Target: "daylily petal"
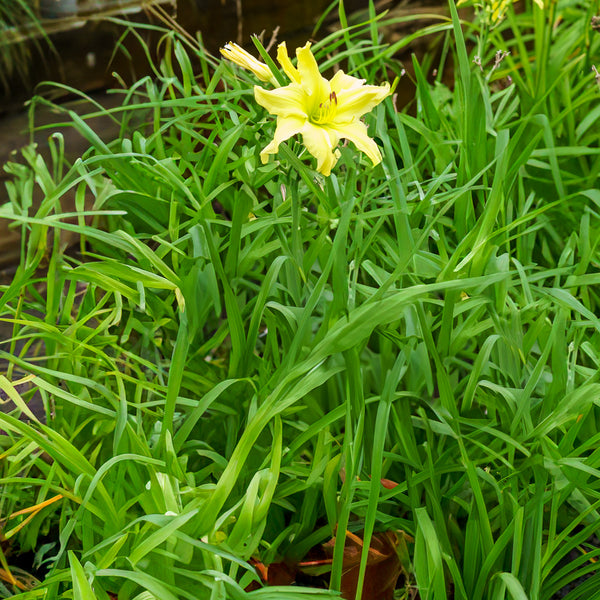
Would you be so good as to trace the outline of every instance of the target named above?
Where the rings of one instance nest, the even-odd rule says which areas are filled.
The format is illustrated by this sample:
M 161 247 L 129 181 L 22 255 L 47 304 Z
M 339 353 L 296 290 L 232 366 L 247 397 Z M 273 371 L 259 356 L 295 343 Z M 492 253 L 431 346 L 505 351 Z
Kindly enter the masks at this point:
M 342 70 L 338 70 L 334 75 L 330 81 L 331 90 L 338 95 L 343 90 L 347 90 L 359 88 L 365 83 L 365 79 L 359 79 L 346 74 Z
M 303 138 L 303 142 L 308 151 L 317 159 L 317 170 L 325 176 L 329 176 L 340 155 L 339 151 L 334 151 L 339 141 L 339 137 L 336 131 L 317 126 L 309 122 L 306 122 L 302 131 Z
M 300 74 L 302 86 L 310 97 L 309 115 L 318 109 L 318 105 L 329 98 L 331 91 L 329 83 L 320 73 L 317 63 L 310 49 L 311 44 L 308 41 L 305 46 L 296 50 L 298 62 L 298 70 Z
M 259 86 L 255 86 L 254 90 L 256 102 L 264 107 L 272 114 L 282 117 L 296 116 L 307 118 L 306 107 L 306 94 L 302 87 L 296 84 L 290 84 L 290 85 L 272 90 L 266 90 Z
M 388 82 L 380 86 L 368 85 L 364 85 L 358 88 L 346 90 L 342 90 L 337 96 L 338 103 L 335 121 L 343 123 L 352 121 L 359 118 L 364 114 L 370 111 L 390 94 L 390 86 Z
M 263 163 L 267 162 L 269 154 L 274 154 L 278 152 L 279 145 L 284 141 L 297 134 L 302 132 L 306 122 L 306 118 L 299 118 L 291 115 L 290 117 L 278 118 L 277 125 L 273 140 L 262 150 L 260 155 Z
M 381 162 L 382 158 L 380 151 L 376 143 L 368 136 L 366 123 L 360 121 L 340 125 L 336 124 L 329 124 L 328 129 L 334 130 L 339 137 L 347 139 L 354 143 L 358 150 L 366 154 L 372 162 L 374 166 Z
M 278 47 L 277 54 L 277 58 L 279 62 L 285 73 L 292 82 L 300 84 L 301 80 L 299 71 L 294 67 L 289 58 L 287 50 L 286 42 L 282 42 Z

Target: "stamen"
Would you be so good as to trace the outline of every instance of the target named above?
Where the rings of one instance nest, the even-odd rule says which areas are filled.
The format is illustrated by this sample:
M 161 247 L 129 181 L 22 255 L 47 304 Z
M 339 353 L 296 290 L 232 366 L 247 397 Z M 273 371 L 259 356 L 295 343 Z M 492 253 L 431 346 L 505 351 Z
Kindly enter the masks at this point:
M 322 124 L 331 121 L 335 116 L 337 109 L 337 98 L 336 93 L 332 90 L 327 101 L 321 102 L 315 114 L 313 114 L 311 119 L 314 124 Z

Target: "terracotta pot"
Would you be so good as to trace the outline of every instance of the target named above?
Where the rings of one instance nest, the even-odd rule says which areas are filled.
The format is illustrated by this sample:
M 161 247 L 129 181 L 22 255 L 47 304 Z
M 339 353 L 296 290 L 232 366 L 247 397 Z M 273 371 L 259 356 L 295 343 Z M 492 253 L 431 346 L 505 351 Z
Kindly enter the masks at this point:
M 40 14 L 42 18 L 61 18 L 71 16 L 77 13 L 77 0 L 40 0 Z

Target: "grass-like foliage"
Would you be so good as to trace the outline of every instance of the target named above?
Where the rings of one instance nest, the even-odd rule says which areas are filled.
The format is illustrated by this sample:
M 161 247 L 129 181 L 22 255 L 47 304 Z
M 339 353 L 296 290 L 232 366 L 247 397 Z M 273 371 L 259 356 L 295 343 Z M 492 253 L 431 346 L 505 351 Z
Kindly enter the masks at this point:
M 0 343 L 0 358 L 8 363 L 0 387 L 17 408 L 0 416 L 1 597 L 90 600 L 261 599 L 295 600 L 336 596 L 344 571 L 344 531 L 363 539 L 357 600 L 372 538 L 379 532 L 396 531 L 403 572 L 395 597 L 440 600 L 550 599 L 570 586 L 568 600 L 599 598 L 600 462 L 599 144 L 600 90 L 591 67 L 600 65 L 600 36 L 589 23 L 600 10 L 597 1 L 547 0 L 544 10 L 529 1 L 518 14 L 510 4 L 503 22 L 489 23 L 467 12 L 462 23 L 452 0 L 448 15 L 410 38 L 388 45 L 384 34 L 408 18 L 376 14 L 372 1 L 368 21 L 350 25 L 340 3 L 340 29 L 312 46 L 327 77 L 335 65 L 376 85 L 404 72 L 396 53 L 418 35 L 432 34 L 435 52 L 407 68 L 417 87 L 414 102 L 398 111 L 391 96 L 365 118 L 384 158 L 376 168 L 349 143 L 329 178 L 322 176 L 298 139 L 284 143 L 276 157 L 263 165 L 258 154 L 273 137 L 275 122 L 253 99 L 254 76 L 209 55 L 191 37 L 165 32 L 154 74 L 121 91 L 122 107 L 109 110 L 93 105 L 83 118 L 65 109 L 65 120 L 89 141 L 89 151 L 71 165 L 65 161 L 61 135 L 50 137 L 51 157 L 45 159 L 32 146 L 24 150 L 21 164 L 9 163 L 11 202 L 0 213 L 23 231 L 22 260 L 11 284 L 1 289 L 0 318 L 12 326 L 12 336 Z M 327 590 L 299 586 L 261 587 L 252 561 L 298 563 L 313 548 L 336 537 Z M 19 552 L 31 552 L 46 570 L 38 584 L 15 566 Z M 118 139 L 107 139 L 88 122 L 96 115 L 110 115 L 121 127 Z M 27 407 L 36 394 L 47 412 L 43 423 Z M 79 236 L 77 252 L 65 251 L 65 232 Z
M 29 0 L 0 0 L 0 87 L 3 94 L 7 95 L 16 77 L 27 83 L 34 57 L 40 59 L 44 52 L 54 48 L 40 23 L 34 7 L 36 3 Z M 39 43 L 38 37 L 43 39 L 43 44 Z

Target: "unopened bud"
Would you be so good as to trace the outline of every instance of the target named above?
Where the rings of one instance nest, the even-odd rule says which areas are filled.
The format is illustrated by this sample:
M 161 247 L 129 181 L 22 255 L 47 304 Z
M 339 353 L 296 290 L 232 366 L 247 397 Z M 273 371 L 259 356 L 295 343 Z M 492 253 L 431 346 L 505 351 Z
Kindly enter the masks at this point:
M 262 82 L 270 82 L 277 85 L 276 79 L 270 68 L 265 64 L 258 60 L 252 55 L 236 43 L 230 42 L 220 49 L 221 54 L 226 58 L 245 69 L 249 70 L 257 76 Z

